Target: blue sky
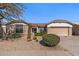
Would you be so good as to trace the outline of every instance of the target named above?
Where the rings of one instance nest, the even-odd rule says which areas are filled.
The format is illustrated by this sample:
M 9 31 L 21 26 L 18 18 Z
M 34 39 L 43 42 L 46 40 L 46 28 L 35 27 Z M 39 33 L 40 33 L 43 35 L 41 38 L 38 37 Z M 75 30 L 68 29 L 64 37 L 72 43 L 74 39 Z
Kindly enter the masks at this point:
M 37 23 L 45 23 L 50 22 L 50 21 L 59 19 L 62 20 L 68 20 L 72 22 L 79 22 L 79 4 L 75 3 L 74 4 L 72 3 L 73 4 L 61 3 L 27 3 L 29 4 L 24 4 L 24 6 L 25 10 L 24 8 L 23 19 L 24 19 L 28 22 Z

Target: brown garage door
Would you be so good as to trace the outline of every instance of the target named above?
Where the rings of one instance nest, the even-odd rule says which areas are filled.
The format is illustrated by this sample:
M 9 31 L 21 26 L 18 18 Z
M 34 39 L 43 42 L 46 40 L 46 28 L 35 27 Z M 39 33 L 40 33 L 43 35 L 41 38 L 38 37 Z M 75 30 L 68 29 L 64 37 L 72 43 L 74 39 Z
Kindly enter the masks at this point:
M 68 28 L 48 28 L 48 34 L 55 34 L 61 36 L 68 36 Z

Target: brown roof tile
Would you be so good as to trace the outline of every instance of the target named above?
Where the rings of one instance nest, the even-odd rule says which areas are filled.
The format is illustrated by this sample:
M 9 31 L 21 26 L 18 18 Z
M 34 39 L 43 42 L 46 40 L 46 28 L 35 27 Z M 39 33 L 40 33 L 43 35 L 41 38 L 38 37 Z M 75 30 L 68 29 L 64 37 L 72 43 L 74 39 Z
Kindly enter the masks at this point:
M 65 23 L 74 24 L 66 20 L 55 20 L 50 22 L 47 24 L 56 23 Z
M 44 23 L 31 23 L 31 26 L 34 27 L 46 27 L 48 25 Z
M 23 20 L 14 20 L 6 24 L 18 23 L 21 23 L 30 24 L 28 23 Z

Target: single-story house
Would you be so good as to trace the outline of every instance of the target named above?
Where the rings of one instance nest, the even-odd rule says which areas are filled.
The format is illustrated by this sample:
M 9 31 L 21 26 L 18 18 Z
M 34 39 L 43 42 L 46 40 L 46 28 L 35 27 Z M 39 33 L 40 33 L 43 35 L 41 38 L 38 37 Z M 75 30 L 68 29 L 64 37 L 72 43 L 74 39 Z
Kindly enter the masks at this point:
M 55 34 L 59 36 L 72 36 L 73 33 L 77 35 L 78 33 L 79 35 L 78 31 L 79 33 L 79 25 L 75 24 L 77 25 L 75 25 L 72 23 L 68 21 L 64 20 L 55 20 L 48 23 L 30 23 L 26 22 L 23 20 L 14 20 L 6 24 L 6 26 L 3 26 L 3 27 L 7 34 L 14 33 L 19 33 L 23 34 L 23 35 L 28 37 L 28 33 L 30 35 L 33 33 L 38 33 L 42 31 L 45 31 L 49 34 Z

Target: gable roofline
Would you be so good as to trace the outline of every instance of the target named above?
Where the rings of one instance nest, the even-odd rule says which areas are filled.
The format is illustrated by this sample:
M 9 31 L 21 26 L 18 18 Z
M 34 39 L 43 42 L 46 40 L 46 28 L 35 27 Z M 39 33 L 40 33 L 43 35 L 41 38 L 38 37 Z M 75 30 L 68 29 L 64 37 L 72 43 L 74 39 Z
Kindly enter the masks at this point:
M 23 20 L 13 20 L 9 22 L 5 25 L 7 25 L 15 23 L 24 23 L 29 25 L 29 23 Z
M 75 24 L 71 22 L 66 20 L 52 20 L 54 21 L 50 21 L 47 25 L 48 25 L 52 23 L 68 23 L 72 25 L 73 25 Z
M 29 25 L 33 27 L 37 27 L 35 26 L 42 27 L 46 27 L 48 25 L 52 23 L 68 23 L 72 25 L 74 25 L 74 23 L 72 23 L 66 20 L 54 20 L 48 23 L 29 23 L 23 20 L 14 20 L 9 22 L 5 25 L 8 25 L 14 23 L 24 23 Z

